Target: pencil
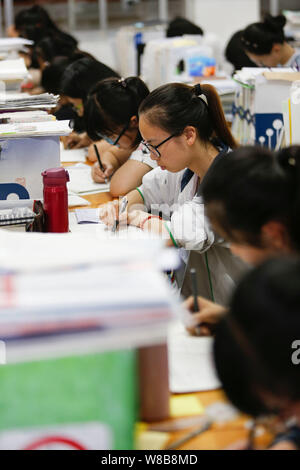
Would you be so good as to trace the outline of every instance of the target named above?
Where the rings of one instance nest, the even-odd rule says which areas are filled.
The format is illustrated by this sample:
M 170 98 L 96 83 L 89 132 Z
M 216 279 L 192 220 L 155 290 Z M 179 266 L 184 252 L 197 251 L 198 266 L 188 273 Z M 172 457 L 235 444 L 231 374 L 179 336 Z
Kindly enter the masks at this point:
M 100 168 L 103 173 L 105 173 L 105 169 L 101 161 L 99 152 L 97 147 L 95 143 L 93 146 L 96 154 L 99 165 Z M 105 183 L 107 183 L 107 178 L 105 178 Z
M 121 202 L 120 210 L 119 214 L 121 215 L 126 209 L 128 203 L 128 199 L 125 197 L 124 196 Z M 113 226 L 112 231 L 113 232 L 115 232 L 119 224 L 119 221 L 120 220 L 116 219 Z
M 201 426 L 190 432 L 186 434 L 181 438 L 180 438 L 173 443 L 164 450 L 175 450 L 177 449 L 190 440 L 206 431 L 211 427 L 212 423 L 210 419 L 207 419 Z
M 199 312 L 198 296 L 197 279 L 196 271 L 193 267 L 190 271 L 191 278 L 192 284 L 192 289 L 194 301 L 194 312 Z

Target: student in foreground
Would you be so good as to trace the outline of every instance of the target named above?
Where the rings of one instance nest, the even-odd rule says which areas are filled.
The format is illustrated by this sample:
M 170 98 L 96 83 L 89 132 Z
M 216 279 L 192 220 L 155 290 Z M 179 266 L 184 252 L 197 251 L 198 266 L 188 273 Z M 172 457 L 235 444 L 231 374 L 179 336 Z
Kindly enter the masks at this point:
M 292 254 L 298 256 L 300 251 L 300 225 L 299 221 L 300 207 L 300 146 L 293 146 L 282 150 L 277 154 L 261 147 L 242 147 L 229 154 L 226 159 L 219 159 L 207 174 L 203 184 L 203 196 L 208 216 L 214 229 L 230 243 L 230 247 L 234 254 L 238 256 L 250 265 L 256 265 L 273 256 Z M 202 298 L 199 301 L 200 312 L 186 317 L 186 324 L 192 333 L 205 334 L 210 334 L 213 327 L 226 312 L 224 308 Z M 186 303 L 187 310 L 193 311 L 193 299 L 189 298 Z
M 125 194 L 141 184 L 143 176 L 156 166 L 156 162 L 152 160 L 147 149 L 140 145 L 141 139 L 138 124 L 138 110 L 141 103 L 149 93 L 148 88 L 142 80 L 137 77 L 130 77 L 123 79 L 109 78 L 98 83 L 91 91 L 84 105 L 84 114 L 88 136 L 95 141 L 102 139 L 111 146 L 106 153 L 100 156 L 105 171 L 101 170 L 95 154 L 90 152 L 89 159 L 95 162 L 92 171 L 92 176 L 95 182 L 101 183 L 111 176 L 110 193 L 116 197 Z
M 142 103 L 139 110 L 139 126 L 144 146 L 149 150 L 152 159 L 160 166 L 144 176 L 142 185 L 127 195 L 129 211 L 120 217 L 120 221 L 160 235 L 166 238 L 169 244 L 181 248 L 180 252 L 183 260 L 182 270 L 177 275 L 177 283 L 184 297 L 191 292 L 189 278 L 186 274 L 189 266 L 197 268 L 199 290 L 205 297 L 227 303 L 228 297 L 235 283 L 245 268 L 244 264 L 232 254 L 226 244 L 213 231 L 204 214 L 204 205 L 202 197 L 202 181 L 209 167 L 219 160 L 226 160 L 229 151 L 236 146 L 235 142 L 226 123 L 219 98 L 214 88 L 208 85 L 191 87 L 183 84 L 174 83 L 161 86 L 152 92 Z M 118 201 L 102 207 L 100 216 L 107 225 L 112 227 L 118 215 Z M 143 205 L 143 210 L 136 210 L 138 205 Z
M 255 417 L 275 417 L 278 424 L 283 424 L 282 434 L 277 437 L 270 448 L 284 450 L 300 449 L 300 376 L 299 372 L 300 352 L 300 260 L 279 258 L 270 260 L 247 274 L 235 291 L 228 313 L 217 326 L 214 344 L 214 356 L 217 373 L 229 400 L 242 412 Z M 247 448 L 246 442 L 236 444 L 235 449 Z

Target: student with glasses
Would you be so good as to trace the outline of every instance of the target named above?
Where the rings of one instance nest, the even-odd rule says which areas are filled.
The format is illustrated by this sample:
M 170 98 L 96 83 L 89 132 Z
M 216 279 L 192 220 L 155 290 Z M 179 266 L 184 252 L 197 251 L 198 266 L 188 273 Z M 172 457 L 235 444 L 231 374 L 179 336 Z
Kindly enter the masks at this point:
M 186 274 L 190 265 L 197 269 L 199 293 L 210 299 L 222 299 L 226 304 L 233 285 L 245 268 L 242 262 L 232 255 L 228 247 L 212 230 L 205 216 L 201 190 L 201 185 L 207 170 L 216 160 L 226 158 L 227 154 L 236 144 L 227 125 L 219 98 L 214 88 L 208 85 L 197 85 L 193 87 L 184 84 L 174 83 L 161 86 L 152 92 L 142 103 L 139 110 L 139 128 L 143 139 L 143 144 L 159 167 L 144 176 L 142 185 L 127 195 L 128 203 L 128 213 L 119 217 L 120 224 L 125 221 L 142 229 L 160 234 L 168 239 L 168 244 L 178 247 L 184 262 L 177 275 L 177 284 L 181 287 L 181 292 L 185 296 L 191 292 L 189 278 Z M 114 202 L 102 207 L 101 218 L 109 226 L 113 226 L 115 219 L 118 215 L 118 204 Z M 144 204 L 144 210 L 136 210 L 137 204 Z
M 100 169 L 95 155 L 89 155 L 95 162 L 92 171 L 93 180 L 100 183 L 112 175 L 110 191 L 113 196 L 123 195 L 141 184 L 143 176 L 156 166 L 156 162 L 150 158 L 148 150 L 141 146 L 141 137 L 138 126 L 138 109 L 141 103 L 150 92 L 142 80 L 137 77 L 130 77 L 125 79 L 109 78 L 97 83 L 90 93 L 85 103 L 84 114 L 87 132 L 90 138 L 95 141 L 102 139 L 110 145 L 110 149 L 105 154 L 101 155 L 101 159 L 104 171 Z

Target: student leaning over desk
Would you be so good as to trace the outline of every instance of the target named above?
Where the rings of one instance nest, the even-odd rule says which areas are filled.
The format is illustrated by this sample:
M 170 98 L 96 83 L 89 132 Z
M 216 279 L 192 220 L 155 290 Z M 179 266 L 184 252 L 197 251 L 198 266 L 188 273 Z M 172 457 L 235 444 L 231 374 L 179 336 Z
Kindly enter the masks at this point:
M 184 262 L 183 267 L 177 274 L 177 282 L 184 296 L 190 293 L 189 277 L 186 270 L 190 265 L 197 270 L 199 290 L 203 296 L 212 299 L 222 299 L 225 304 L 236 281 L 244 270 L 246 266 L 233 255 L 223 241 L 213 231 L 204 213 L 204 206 L 201 194 L 201 184 L 206 172 L 215 160 L 226 158 L 228 152 L 236 145 L 225 120 L 219 98 L 214 88 L 208 85 L 191 87 L 187 85 L 174 83 L 162 86 L 152 92 L 142 103 L 139 112 L 139 126 L 145 147 L 150 151 L 152 157 L 160 166 L 144 176 L 142 185 L 128 194 L 128 223 L 149 231 L 157 232 L 168 238 L 168 243 L 180 248 L 181 256 Z M 100 216 L 107 225 L 112 226 L 117 213 L 118 203 L 114 202 L 103 207 Z M 136 204 L 144 204 L 147 210 L 134 210 Z M 127 213 L 120 217 L 120 222 L 127 221 Z M 157 216 L 161 213 L 164 220 Z
M 111 177 L 110 192 L 112 196 L 124 195 L 137 186 L 141 184 L 143 176 L 157 166 L 155 161 L 151 159 L 148 150 L 140 146 L 141 138 L 138 120 L 138 110 L 141 103 L 149 93 L 149 89 L 139 77 L 129 77 L 124 79 L 109 78 L 100 82 L 91 90 L 84 107 L 84 114 L 87 132 L 90 138 L 94 141 L 102 139 L 110 144 L 110 150 L 101 158 L 104 172 L 100 168 L 95 155 L 89 155 L 89 159 L 95 162 L 92 171 L 92 177 L 96 183 L 103 183 L 107 177 Z
M 300 71 L 300 51 L 291 46 L 286 40 L 284 32 L 284 26 L 286 22 L 286 18 L 282 15 L 273 18 L 271 15 L 266 15 L 264 21 L 251 24 L 244 29 L 241 34 L 241 42 L 244 49 L 249 58 L 260 67 L 290 67 Z
M 229 243 L 234 254 L 253 266 L 257 265 L 274 256 L 287 255 L 299 256 L 300 250 L 300 225 L 299 221 L 300 207 L 300 146 L 294 146 L 283 149 L 276 154 L 266 148 L 249 146 L 240 148 L 230 153 L 227 158 L 217 161 L 213 167 L 208 171 L 202 187 L 202 193 L 208 217 L 213 227 Z M 185 317 L 186 323 L 192 333 L 205 334 L 210 334 L 214 326 L 226 312 L 224 308 L 205 299 L 199 298 L 200 312 Z M 186 309 L 193 311 L 193 299 L 189 298 L 186 302 Z

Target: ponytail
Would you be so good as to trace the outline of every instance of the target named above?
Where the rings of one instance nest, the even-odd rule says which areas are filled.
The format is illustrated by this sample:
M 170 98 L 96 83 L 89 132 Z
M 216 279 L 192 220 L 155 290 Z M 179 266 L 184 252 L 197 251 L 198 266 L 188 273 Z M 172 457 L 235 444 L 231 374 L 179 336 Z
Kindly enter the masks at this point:
M 162 86 L 154 90 L 142 103 L 139 109 L 139 114 L 145 114 L 149 122 L 163 129 L 170 134 L 179 135 L 182 133 L 186 126 L 194 126 L 197 130 L 200 139 L 204 142 L 208 142 L 216 137 L 231 148 L 235 148 L 237 145 L 232 135 L 226 122 L 219 97 L 215 89 L 210 85 L 200 85 L 198 84 L 193 87 L 179 83 L 170 83 Z
M 251 24 L 242 31 L 241 39 L 244 50 L 257 55 L 264 55 L 270 53 L 274 44 L 283 44 L 285 40 L 284 29 L 283 29 L 287 19 L 282 15 L 275 17 L 266 14 L 264 21 Z
M 118 132 L 120 128 L 128 124 L 132 116 L 137 116 L 140 104 L 146 97 L 149 93 L 148 87 L 139 77 L 118 78 L 112 77 L 98 82 L 90 91 L 87 99 L 84 104 L 84 117 L 86 124 L 86 129 L 89 136 L 92 140 L 99 140 L 99 134 L 109 136 Z

